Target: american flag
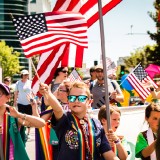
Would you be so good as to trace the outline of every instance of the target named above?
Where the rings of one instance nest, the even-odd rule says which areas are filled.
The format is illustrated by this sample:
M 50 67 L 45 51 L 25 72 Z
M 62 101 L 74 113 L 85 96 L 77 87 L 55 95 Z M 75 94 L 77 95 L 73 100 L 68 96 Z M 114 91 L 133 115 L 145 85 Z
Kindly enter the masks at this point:
M 132 86 L 140 96 L 141 98 L 145 100 L 150 94 L 150 90 L 149 89 L 144 87 L 143 83 L 149 81 L 150 81 L 156 89 L 158 87 L 154 82 L 148 75 L 148 74 L 140 64 L 127 76 L 127 79 Z
M 87 21 L 88 27 L 89 27 L 95 23 L 99 18 L 98 7 L 98 0 L 66 0 L 57 0 L 55 6 L 53 10 L 55 11 L 57 10 L 61 11 L 66 10 L 71 10 L 75 12 L 79 12 L 84 15 Z M 102 0 L 102 12 L 104 16 L 108 11 L 110 11 L 112 9 L 122 1 L 123 0 Z
M 39 70 L 40 70 L 41 76 L 40 75 L 41 82 L 43 82 L 49 84 L 51 81 L 53 77 L 54 72 L 57 67 L 60 61 L 62 66 L 66 66 L 82 68 L 83 56 L 83 54 L 84 48 L 75 45 L 70 43 L 71 44 L 67 44 L 59 49 L 56 47 L 51 53 L 51 51 L 46 54 L 45 58 L 41 55 L 37 70 L 39 74 Z M 53 11 L 68 11 L 79 12 L 81 9 L 81 13 L 85 16 L 85 15 L 88 16 L 88 22 L 87 20 L 88 27 L 92 27 L 91 26 L 94 22 L 94 21 L 98 20 L 98 1 L 96 0 L 87 0 L 82 2 L 81 0 L 57 0 L 53 9 Z M 103 0 L 102 5 L 103 15 L 105 14 L 121 2 L 123 0 Z M 39 82 L 37 76 L 33 77 L 32 86 L 34 89 L 34 93 L 36 94 L 38 90 L 39 84 Z M 47 60 L 51 58 L 49 57 L 55 57 L 50 55 L 54 54 L 53 55 L 59 54 L 59 58 L 53 58 L 53 60 Z M 49 70 L 51 72 L 47 73 L 44 71 Z M 73 45 L 72 46 L 72 47 L 69 46 Z M 42 64 L 45 63 L 45 65 Z M 93 13 L 92 11 L 93 8 Z M 44 75 L 43 72 L 45 73 Z
M 68 43 L 72 43 L 83 47 L 86 48 L 88 47 L 87 28 L 87 24 L 85 19 L 80 13 L 76 13 L 64 11 L 55 11 L 57 12 L 52 12 L 36 14 L 32 15 L 24 16 L 17 16 L 13 18 L 13 22 L 17 32 L 17 34 L 19 38 L 26 57 L 30 57 L 37 54 L 42 54 L 46 52 L 51 51 L 57 46 L 61 44 Z
M 113 74 L 116 72 L 117 68 L 114 61 L 110 60 L 112 59 L 108 57 L 106 57 L 106 61 L 107 73 L 108 75 Z
M 70 74 L 68 77 L 68 79 L 72 82 L 78 81 L 82 81 L 82 80 L 77 71 L 74 69 Z

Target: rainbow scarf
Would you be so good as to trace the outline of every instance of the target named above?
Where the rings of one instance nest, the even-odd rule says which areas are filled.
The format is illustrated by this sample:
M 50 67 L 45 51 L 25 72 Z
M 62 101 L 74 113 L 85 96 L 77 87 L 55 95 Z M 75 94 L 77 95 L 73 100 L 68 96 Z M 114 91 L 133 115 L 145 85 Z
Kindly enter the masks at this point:
M 85 137 L 83 132 L 82 129 L 81 125 L 79 121 L 79 118 L 72 114 L 74 124 L 72 124 L 72 127 L 78 131 L 78 136 L 80 144 L 79 145 L 79 160 L 84 160 L 86 159 L 85 155 L 86 157 Z M 89 135 L 88 139 L 89 143 L 88 141 L 89 146 L 92 159 L 93 160 L 94 160 L 95 147 L 96 147 L 94 131 L 94 125 L 93 120 L 87 117 L 88 125 L 88 129 Z
M 36 160 L 52 160 L 52 146 L 49 142 L 50 134 L 50 127 L 46 122 L 46 125 L 44 127 L 40 128 L 36 128 L 35 130 L 35 134 L 36 148 Z M 50 112 L 52 112 L 52 110 L 48 110 L 44 112 L 41 115 L 41 116 Z
M 10 141 L 8 140 L 10 140 L 9 131 L 9 120 L 10 116 L 7 115 L 5 111 L 4 115 L 3 124 L 3 147 L 4 151 L 3 149 L 4 154 L 4 158 L 5 160 L 9 159 L 9 145 Z

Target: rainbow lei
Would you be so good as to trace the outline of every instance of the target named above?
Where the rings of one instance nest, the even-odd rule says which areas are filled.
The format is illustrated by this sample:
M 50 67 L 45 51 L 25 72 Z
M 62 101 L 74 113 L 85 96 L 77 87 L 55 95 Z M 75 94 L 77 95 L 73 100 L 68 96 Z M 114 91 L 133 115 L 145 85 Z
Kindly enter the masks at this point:
M 76 127 L 78 133 L 79 143 L 79 152 L 80 150 L 79 156 L 80 154 L 79 158 L 80 156 L 79 160 L 86 160 L 86 151 L 85 136 L 82 129 L 79 119 L 79 118 L 72 114 L 72 115 L 74 122 L 75 127 L 72 128 L 76 129 L 74 128 Z M 95 147 L 96 147 L 94 131 L 94 125 L 92 119 L 91 119 L 87 117 L 89 137 L 88 135 L 88 142 L 90 150 L 91 157 L 93 157 L 90 159 L 94 160 Z

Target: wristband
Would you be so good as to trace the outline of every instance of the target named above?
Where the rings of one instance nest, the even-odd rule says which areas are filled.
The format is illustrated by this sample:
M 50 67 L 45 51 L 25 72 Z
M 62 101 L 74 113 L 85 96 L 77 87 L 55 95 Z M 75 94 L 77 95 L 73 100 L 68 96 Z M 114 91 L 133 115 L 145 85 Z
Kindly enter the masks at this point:
M 116 145 L 120 143 L 120 139 L 115 140 L 114 142 Z
M 150 91 L 154 91 L 154 87 L 150 87 Z
M 22 121 L 23 119 L 22 125 L 26 124 L 25 123 L 26 118 L 26 114 L 23 114 Z

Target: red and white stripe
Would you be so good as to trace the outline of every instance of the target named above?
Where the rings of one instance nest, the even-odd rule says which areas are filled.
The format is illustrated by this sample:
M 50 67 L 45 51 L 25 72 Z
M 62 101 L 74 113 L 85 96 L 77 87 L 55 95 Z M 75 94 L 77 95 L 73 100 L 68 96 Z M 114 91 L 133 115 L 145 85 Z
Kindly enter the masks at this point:
M 87 30 L 87 26 L 86 22 L 84 18 L 81 14 L 77 13 L 65 12 L 60 11 L 62 12 L 56 11 L 58 12 L 51 12 L 45 13 L 46 23 L 48 31 L 43 33 L 32 36 L 23 40 L 21 40 L 21 44 L 25 54 L 27 58 L 28 57 L 38 54 L 42 54 L 49 51 L 54 49 L 54 47 L 61 44 L 70 42 L 71 43 L 87 48 L 88 46 Z
M 152 82 L 152 83 L 156 89 L 157 87 L 157 86 L 152 79 L 148 76 L 145 78 L 144 79 L 142 82 L 135 76 L 134 72 L 133 72 L 129 74 L 127 78 L 127 79 L 130 83 L 132 86 L 140 96 L 142 99 L 146 99 L 150 94 L 150 90 L 146 88 L 143 86 L 143 82 L 147 82 L 148 81 Z
M 98 16 L 98 5 L 97 7 L 98 1 L 96 0 L 57 0 L 53 9 L 53 11 L 68 11 L 79 12 L 83 14 L 83 15 L 87 17 L 87 24 L 89 28 L 93 23 L 97 21 L 99 17 Z M 79 68 L 82 67 L 83 57 L 83 51 L 82 47 L 78 46 L 79 47 L 75 46 L 73 47 L 74 43 L 71 48 L 69 45 L 65 46 L 65 48 L 61 54 L 62 55 L 63 53 L 62 60 L 58 59 L 57 64 L 61 61 L 62 66 L 79 67 Z M 109 11 L 122 1 L 123 0 L 115 0 L 105 1 L 103 0 L 102 3 L 103 8 L 102 9 L 103 15 Z M 53 75 L 50 77 L 48 79 L 47 77 L 48 81 L 44 80 L 47 78 L 44 78 L 43 73 L 40 77 L 42 83 L 43 82 L 48 84 L 51 82 Z M 53 72 L 58 65 L 49 65 L 49 63 L 47 64 L 50 66 L 50 70 L 53 70 Z M 37 78 L 34 78 L 33 80 L 33 84 L 32 85 L 34 89 L 34 84 L 37 84 L 37 82 L 34 82 L 35 80 L 37 81 Z M 43 64 L 43 58 L 41 58 L 39 62 L 39 64 Z M 55 50 L 51 53 L 55 55 L 56 55 Z M 46 60 L 51 57 L 47 57 L 46 53 Z M 44 72 L 46 69 L 44 66 L 43 68 Z M 35 94 L 37 91 L 39 90 L 35 90 Z M 94 11 L 91 10 L 93 9 Z M 73 50 L 71 49 L 74 48 Z M 71 52 L 69 51 L 72 50 Z M 89 17 L 90 15 L 90 19 Z M 64 55 L 64 59 L 63 57 Z

